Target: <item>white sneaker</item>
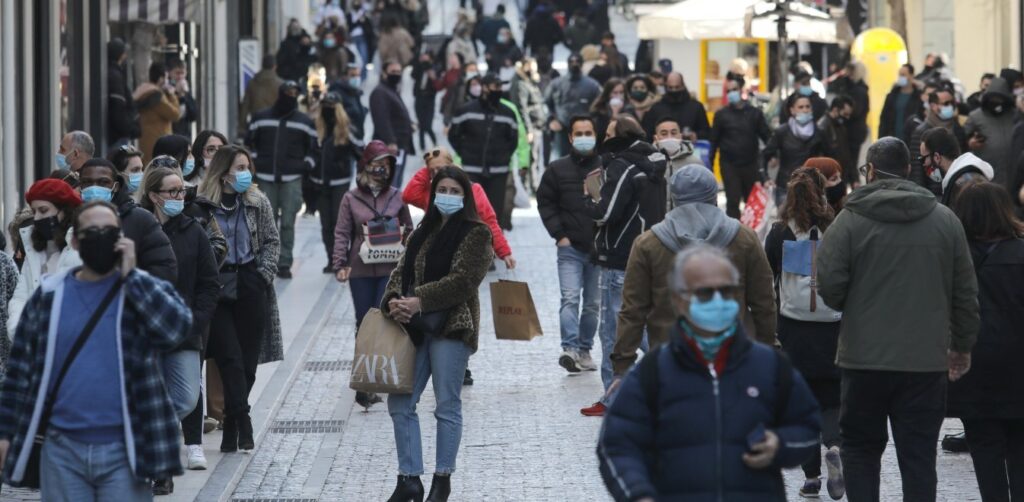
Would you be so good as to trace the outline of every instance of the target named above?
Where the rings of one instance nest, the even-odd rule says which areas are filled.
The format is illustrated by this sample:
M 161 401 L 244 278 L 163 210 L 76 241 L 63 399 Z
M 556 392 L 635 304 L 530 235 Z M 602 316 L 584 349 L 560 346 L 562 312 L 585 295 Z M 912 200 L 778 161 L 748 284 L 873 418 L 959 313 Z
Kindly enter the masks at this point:
M 559 364 L 570 373 L 579 373 L 581 370 L 579 363 L 579 356 L 577 352 L 571 349 L 564 350 L 559 359 Z
M 598 371 L 598 366 L 592 358 L 589 351 L 580 351 L 578 359 L 578 366 L 584 371 Z
M 207 470 L 207 461 L 201 445 L 187 445 L 188 452 L 187 467 L 190 470 Z

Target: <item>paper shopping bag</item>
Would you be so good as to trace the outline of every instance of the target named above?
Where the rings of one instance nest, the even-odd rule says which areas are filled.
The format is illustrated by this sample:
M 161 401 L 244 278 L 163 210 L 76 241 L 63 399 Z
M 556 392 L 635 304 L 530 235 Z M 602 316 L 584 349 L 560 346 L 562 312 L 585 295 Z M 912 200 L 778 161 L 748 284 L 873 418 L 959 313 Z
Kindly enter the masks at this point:
M 410 338 L 398 323 L 384 317 L 379 309 L 373 308 L 368 311 L 358 330 L 355 353 L 349 387 L 358 391 L 392 394 L 407 394 L 412 392 L 415 369 L 416 349 Z
M 524 282 L 505 280 L 501 280 L 490 284 L 492 311 L 496 336 L 499 339 L 528 341 L 543 334 L 540 323 L 528 284 Z

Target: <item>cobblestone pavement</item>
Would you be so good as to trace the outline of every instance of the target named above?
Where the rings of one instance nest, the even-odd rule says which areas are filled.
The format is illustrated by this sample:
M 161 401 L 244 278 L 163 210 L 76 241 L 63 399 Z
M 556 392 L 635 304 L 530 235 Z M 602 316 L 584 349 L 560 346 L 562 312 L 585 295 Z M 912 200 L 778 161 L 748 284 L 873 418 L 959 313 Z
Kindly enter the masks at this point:
M 508 235 L 521 268 L 509 277 L 529 283 L 545 335 L 530 342 L 497 341 L 493 336 L 487 283 L 508 276 L 499 264 L 499 272 L 491 273 L 481 287 L 482 323 L 480 350 L 469 361 L 477 383 L 463 391 L 465 429 L 457 472 L 453 477 L 453 500 L 494 501 L 541 501 L 610 500 L 599 478 L 594 447 L 601 420 L 580 416 L 578 409 L 593 402 L 602 391 L 598 373 L 569 376 L 556 363 L 559 347 L 557 311 L 559 302 L 554 249 L 534 210 L 516 210 L 516 230 Z M 324 330 L 314 339 L 304 370 L 297 379 L 233 494 L 234 501 L 261 499 L 366 501 L 387 499 L 393 486 L 397 467 L 390 419 L 383 404 L 366 412 L 352 407 L 353 393 L 346 387 L 353 347 L 354 320 L 348 294 L 341 296 Z M 969 455 L 939 454 L 940 501 L 979 500 Z M 433 393 L 429 385 L 420 403 L 425 470 L 432 471 L 434 451 Z M 883 501 L 899 500 L 901 492 L 895 454 L 890 446 L 883 459 Z M 795 499 L 803 476 L 798 469 L 785 473 L 791 499 Z M 944 433 L 956 430 L 950 421 Z

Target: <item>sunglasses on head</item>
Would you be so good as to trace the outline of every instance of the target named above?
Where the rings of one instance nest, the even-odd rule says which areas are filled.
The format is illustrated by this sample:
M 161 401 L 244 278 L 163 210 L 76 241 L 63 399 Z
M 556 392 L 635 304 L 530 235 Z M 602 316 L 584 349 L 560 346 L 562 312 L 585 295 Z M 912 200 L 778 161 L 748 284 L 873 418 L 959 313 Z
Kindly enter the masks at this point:
M 434 149 L 434 150 L 426 152 L 423 155 L 424 160 L 428 162 L 435 158 L 441 157 L 442 153 L 441 149 Z
M 170 168 L 174 169 L 179 167 L 178 161 L 172 157 L 164 155 L 155 158 L 150 162 L 150 166 L 157 167 L 161 167 Z

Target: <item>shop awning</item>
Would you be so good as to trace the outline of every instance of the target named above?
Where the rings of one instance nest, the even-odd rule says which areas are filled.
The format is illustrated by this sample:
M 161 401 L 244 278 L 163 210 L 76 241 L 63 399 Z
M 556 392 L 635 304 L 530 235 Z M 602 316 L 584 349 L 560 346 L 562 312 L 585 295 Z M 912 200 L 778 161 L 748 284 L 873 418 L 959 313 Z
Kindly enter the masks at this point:
M 646 15 L 639 16 L 638 33 L 640 39 L 670 39 L 693 40 L 725 38 L 759 38 L 777 41 L 777 15 L 772 12 L 775 3 L 756 0 L 684 0 Z M 796 2 L 790 2 L 790 14 L 787 30 L 791 41 L 834 43 L 836 39 L 836 22 L 827 14 Z
M 197 0 L 109 0 L 109 22 L 144 22 L 154 24 L 170 24 L 194 21 L 201 2 Z

